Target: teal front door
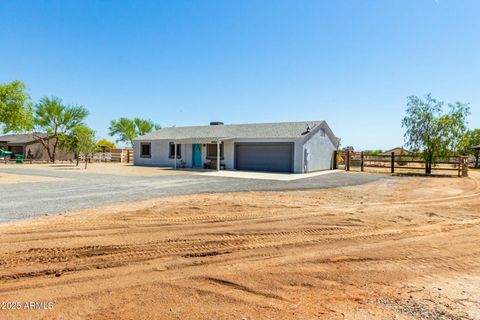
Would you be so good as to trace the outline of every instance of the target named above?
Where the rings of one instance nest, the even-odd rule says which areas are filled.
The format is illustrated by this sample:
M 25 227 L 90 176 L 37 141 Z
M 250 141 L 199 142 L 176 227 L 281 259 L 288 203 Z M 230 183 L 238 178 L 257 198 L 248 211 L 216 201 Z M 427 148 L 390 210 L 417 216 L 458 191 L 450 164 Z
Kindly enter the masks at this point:
M 192 159 L 193 167 L 201 167 L 202 165 L 202 144 L 192 144 Z

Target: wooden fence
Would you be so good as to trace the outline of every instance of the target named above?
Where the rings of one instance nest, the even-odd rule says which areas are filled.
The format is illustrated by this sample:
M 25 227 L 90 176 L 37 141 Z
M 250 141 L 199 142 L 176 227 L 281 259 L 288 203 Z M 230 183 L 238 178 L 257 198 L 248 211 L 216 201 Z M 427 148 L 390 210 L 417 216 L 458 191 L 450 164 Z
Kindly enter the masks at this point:
M 407 154 L 397 155 L 393 152 L 389 155 L 367 155 L 363 152 L 357 152 L 346 151 L 342 152 L 334 152 L 334 168 L 343 168 L 347 171 L 361 171 L 359 172 L 369 171 L 397 173 L 402 172 L 425 173 L 425 162 L 420 154 Z M 455 174 L 460 177 L 464 177 L 468 176 L 468 171 L 469 161 L 467 156 L 457 156 L 440 159 L 436 163 L 432 168 L 432 172 L 437 171 L 441 174 Z
M 100 152 L 93 154 L 93 155 L 90 159 L 94 162 L 112 162 L 129 163 L 133 163 L 134 158 L 134 154 L 132 149 L 126 148 L 122 149 L 113 149 L 109 152 Z M 80 160 L 84 161 L 84 155 L 80 155 Z
M 113 162 L 132 163 L 133 163 L 134 153 L 133 154 L 133 149 L 128 148 L 124 148 L 122 149 L 112 149 L 111 152 L 111 161 Z

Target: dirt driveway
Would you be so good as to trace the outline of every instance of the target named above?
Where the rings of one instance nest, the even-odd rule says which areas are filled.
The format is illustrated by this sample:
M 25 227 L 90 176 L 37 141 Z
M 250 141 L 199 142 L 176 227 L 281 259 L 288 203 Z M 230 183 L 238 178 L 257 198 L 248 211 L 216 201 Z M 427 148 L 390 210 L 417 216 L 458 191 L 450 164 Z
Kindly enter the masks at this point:
M 292 181 L 285 181 L 258 179 L 251 179 L 204 175 L 197 172 L 175 171 L 167 168 L 147 167 L 138 167 L 113 164 L 98 164 L 95 170 L 100 170 L 103 166 L 108 173 L 100 173 L 83 170 L 71 165 L 65 166 L 50 165 L 46 166 L 38 165 L 0 165 L 0 222 L 20 220 L 38 216 L 58 214 L 89 208 L 97 208 L 101 206 L 123 203 L 129 205 L 133 202 L 160 197 L 187 194 L 236 192 L 239 191 L 266 190 L 315 189 L 367 183 L 371 181 L 389 178 L 381 175 L 350 175 L 344 172 L 334 172 L 330 174 L 319 176 L 310 176 Z
M 112 207 L 0 226 L 0 301 L 18 301 L 22 309 L 30 301 L 50 303 L 47 310 L 0 310 L 0 319 L 38 318 L 53 319 L 313 319 L 480 319 L 480 174 L 472 173 L 472 178 L 400 178 L 384 179 L 357 186 L 318 190 L 232 193 L 178 196 Z

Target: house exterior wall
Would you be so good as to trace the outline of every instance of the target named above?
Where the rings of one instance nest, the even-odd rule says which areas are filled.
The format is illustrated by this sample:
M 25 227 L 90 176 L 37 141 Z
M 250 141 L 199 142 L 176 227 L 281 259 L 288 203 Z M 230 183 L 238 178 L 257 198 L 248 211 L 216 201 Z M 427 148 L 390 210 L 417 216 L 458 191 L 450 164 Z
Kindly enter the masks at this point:
M 155 141 L 144 141 L 140 142 L 140 141 L 134 143 L 134 164 L 144 166 L 157 166 L 174 167 L 174 159 L 169 157 L 169 141 L 161 140 Z M 181 160 L 185 161 L 187 166 L 191 165 L 191 144 L 189 152 L 188 151 L 187 145 L 183 144 L 181 146 L 181 158 L 177 159 L 177 164 L 180 164 Z M 151 143 L 151 157 L 141 157 L 141 153 L 140 149 L 141 143 Z
M 158 140 L 156 141 L 136 141 L 134 144 L 134 164 L 142 166 L 157 166 L 174 167 L 174 160 L 169 157 L 169 145 L 170 141 L 162 140 Z M 285 142 L 294 143 L 294 150 L 293 173 L 299 173 L 303 172 L 303 168 L 302 164 L 303 158 L 303 145 L 302 140 L 290 139 L 238 139 L 232 140 L 224 141 L 224 158 L 221 162 L 227 170 L 235 170 L 235 143 L 246 142 Z M 181 148 L 182 158 L 177 160 L 177 164 L 180 164 L 180 161 L 185 161 L 186 167 L 192 167 L 192 144 L 182 144 Z M 140 147 L 141 143 L 151 143 L 151 157 L 141 157 Z M 208 162 L 207 155 L 207 147 L 202 143 L 202 163 Z
M 22 153 L 26 159 L 30 150 L 31 152 L 33 160 L 42 161 L 49 161 L 50 159 L 46 150 L 43 145 L 39 142 L 31 142 L 29 143 L 8 143 L 4 145 L 4 148 L 8 150 L 13 150 L 18 152 L 16 149 L 22 148 Z M 60 161 L 73 160 L 75 155 L 67 153 L 62 150 L 57 146 L 56 155 L 56 160 Z M 50 144 L 51 151 L 53 149 L 54 139 L 51 139 Z
M 322 130 L 320 130 L 312 135 L 309 139 L 304 142 L 302 149 L 302 156 L 304 164 L 303 167 L 303 172 L 309 172 L 323 170 L 330 170 L 333 166 L 333 153 L 337 148 L 336 144 L 331 140 L 327 134 L 322 134 Z
M 155 141 L 138 141 L 134 143 L 134 164 L 144 166 L 159 166 L 174 167 L 174 159 L 169 157 L 170 143 L 173 141 L 160 140 Z M 181 161 L 184 161 L 186 167 L 192 167 L 193 163 L 193 157 L 192 144 L 181 144 L 181 157 L 177 161 L 177 165 L 180 165 Z M 140 147 L 141 143 L 151 143 L 151 157 L 141 157 Z M 202 143 L 202 164 L 208 161 L 207 156 L 207 148 Z M 225 159 L 221 161 L 222 165 L 226 163 L 227 155 L 225 154 L 224 157 Z M 224 148 L 228 148 L 226 144 L 225 144 Z M 224 149 L 224 154 L 227 151 Z M 231 167 L 226 168 L 231 170 Z
M 333 153 L 337 148 L 338 141 L 332 141 L 332 136 L 325 132 L 325 128 L 319 128 L 304 141 L 304 138 L 292 139 L 242 139 L 228 140 L 224 141 L 224 159 L 220 161 L 229 170 L 235 170 L 235 143 L 266 143 L 271 142 L 290 143 L 294 143 L 293 168 L 293 173 L 300 173 L 332 169 Z M 145 166 L 159 166 L 174 167 L 174 159 L 169 157 L 169 147 L 170 141 L 166 140 L 154 140 L 152 141 L 136 141 L 134 144 L 134 164 Z M 192 144 L 181 144 L 181 158 L 177 160 L 177 165 L 184 161 L 186 167 L 192 167 Z M 141 143 L 151 143 L 151 157 L 141 157 L 140 152 Z M 209 161 L 207 158 L 207 149 L 205 144 L 202 144 L 202 164 Z

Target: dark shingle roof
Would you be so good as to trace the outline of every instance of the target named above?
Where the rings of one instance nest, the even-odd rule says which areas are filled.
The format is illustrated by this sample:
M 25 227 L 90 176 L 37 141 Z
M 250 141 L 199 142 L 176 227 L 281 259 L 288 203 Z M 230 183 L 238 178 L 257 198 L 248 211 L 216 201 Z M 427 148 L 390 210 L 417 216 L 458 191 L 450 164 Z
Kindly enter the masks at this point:
M 154 132 L 134 139 L 139 141 L 146 140 L 167 140 L 182 139 L 205 138 L 234 138 L 238 139 L 259 138 L 273 139 L 278 138 L 298 138 L 305 137 L 308 132 L 306 132 L 308 127 L 312 130 L 316 127 L 325 123 L 324 121 L 304 121 L 300 122 L 269 123 L 247 124 L 215 125 L 200 126 L 174 127 L 163 128 Z
M 13 135 L 8 135 L 0 136 L 0 142 L 5 143 L 15 143 L 20 144 L 33 142 L 34 141 L 38 139 L 33 136 L 33 134 L 11 134 Z M 35 134 L 40 137 L 45 138 L 47 137 L 47 134 L 41 133 Z

